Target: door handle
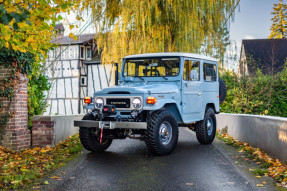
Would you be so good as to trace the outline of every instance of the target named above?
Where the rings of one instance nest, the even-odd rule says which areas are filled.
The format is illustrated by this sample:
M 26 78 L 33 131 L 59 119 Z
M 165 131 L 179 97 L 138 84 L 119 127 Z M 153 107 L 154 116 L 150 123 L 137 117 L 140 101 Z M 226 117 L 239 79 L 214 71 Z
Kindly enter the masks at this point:
M 199 96 L 203 95 L 201 94 L 203 93 L 198 93 Z

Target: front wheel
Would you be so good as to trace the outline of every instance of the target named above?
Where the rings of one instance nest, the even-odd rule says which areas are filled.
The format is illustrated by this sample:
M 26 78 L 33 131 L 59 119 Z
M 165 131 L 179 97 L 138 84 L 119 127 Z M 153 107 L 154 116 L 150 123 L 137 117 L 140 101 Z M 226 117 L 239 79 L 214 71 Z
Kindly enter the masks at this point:
M 146 130 L 145 137 L 145 142 L 149 151 L 157 155 L 165 155 L 169 154 L 173 151 L 177 144 L 178 138 L 178 126 L 177 121 L 173 115 L 169 112 L 165 110 L 161 111 L 156 111 L 151 114 L 148 118 L 147 120 L 148 124 L 148 129 Z
M 202 144 L 211 144 L 213 141 L 215 137 L 216 131 L 216 119 L 214 111 L 212 108 L 207 108 L 207 109 L 205 113 L 204 120 L 200 121 L 195 124 L 195 128 L 197 140 Z
M 80 127 L 79 130 L 79 135 L 81 143 L 85 149 L 94 152 L 102 152 L 106 150 L 111 144 L 112 143 L 112 139 L 103 139 L 101 143 L 100 140 L 100 139 L 98 134 L 96 128 L 92 128 Z M 94 120 L 93 116 L 89 114 L 86 114 L 82 120 Z

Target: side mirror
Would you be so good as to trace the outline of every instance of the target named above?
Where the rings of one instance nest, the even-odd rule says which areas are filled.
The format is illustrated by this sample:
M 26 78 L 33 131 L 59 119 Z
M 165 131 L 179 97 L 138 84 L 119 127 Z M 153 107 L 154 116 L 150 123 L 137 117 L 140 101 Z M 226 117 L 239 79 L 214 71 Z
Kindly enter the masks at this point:
M 193 81 L 198 81 L 199 77 L 198 79 L 199 75 L 197 70 L 191 70 L 190 73 L 190 80 Z

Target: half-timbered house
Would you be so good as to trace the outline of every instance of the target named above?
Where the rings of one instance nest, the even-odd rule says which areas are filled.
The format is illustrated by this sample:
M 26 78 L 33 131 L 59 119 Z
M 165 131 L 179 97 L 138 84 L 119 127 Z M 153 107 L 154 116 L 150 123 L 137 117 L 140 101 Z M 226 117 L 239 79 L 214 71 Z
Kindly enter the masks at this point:
M 69 37 L 60 35 L 52 41 L 54 43 L 58 45 L 54 50 L 49 52 L 48 57 L 45 63 L 45 67 L 47 68 L 46 73 L 52 85 L 51 89 L 47 95 L 47 102 L 48 106 L 44 115 L 67 115 L 84 113 L 83 108 L 83 101 L 85 96 L 93 96 L 93 92 L 109 86 L 113 84 L 112 73 L 112 66 L 103 64 L 101 63 L 95 40 L 94 41 L 95 34 L 85 34 L 78 36 L 77 40 Z

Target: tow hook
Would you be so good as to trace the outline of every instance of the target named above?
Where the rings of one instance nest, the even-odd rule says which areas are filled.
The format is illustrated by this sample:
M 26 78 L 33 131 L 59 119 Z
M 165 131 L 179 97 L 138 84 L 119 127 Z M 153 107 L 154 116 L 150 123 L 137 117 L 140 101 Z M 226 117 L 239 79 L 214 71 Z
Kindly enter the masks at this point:
M 100 143 L 101 145 L 102 143 L 103 132 L 103 128 L 101 128 Z

